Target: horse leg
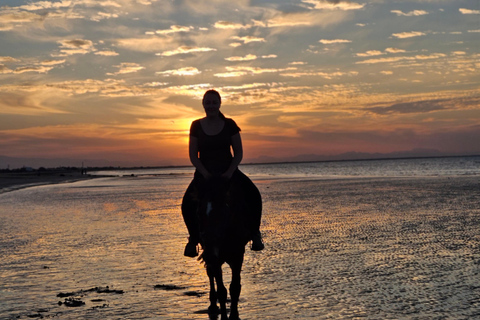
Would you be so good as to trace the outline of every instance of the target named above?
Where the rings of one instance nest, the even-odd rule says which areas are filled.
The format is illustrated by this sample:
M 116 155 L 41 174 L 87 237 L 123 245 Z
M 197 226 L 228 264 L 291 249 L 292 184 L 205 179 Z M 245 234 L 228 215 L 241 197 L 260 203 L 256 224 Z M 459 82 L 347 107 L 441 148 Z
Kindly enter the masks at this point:
M 241 270 L 243 259 L 236 262 L 231 265 L 232 273 L 232 280 L 230 286 L 231 305 L 230 308 L 230 320 L 239 320 L 238 304 L 241 291 Z
M 210 305 L 208 309 L 208 312 L 211 317 L 216 317 L 214 318 L 215 320 L 219 310 L 217 304 L 217 293 L 215 289 L 215 274 L 211 267 L 207 266 L 207 274 L 209 278 L 210 286 L 210 293 L 209 295 Z
M 227 298 L 227 290 L 225 286 L 224 285 L 222 272 L 221 267 L 219 265 L 218 272 L 216 275 L 216 279 L 217 289 L 218 299 L 220 304 L 221 320 L 228 320 L 226 304 Z

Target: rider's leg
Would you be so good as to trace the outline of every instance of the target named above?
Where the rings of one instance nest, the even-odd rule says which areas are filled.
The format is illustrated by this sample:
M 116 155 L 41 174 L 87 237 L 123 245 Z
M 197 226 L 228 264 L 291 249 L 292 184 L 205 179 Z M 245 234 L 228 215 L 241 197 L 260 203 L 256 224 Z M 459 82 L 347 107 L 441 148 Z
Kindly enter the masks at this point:
M 259 251 L 264 249 L 264 243 L 263 245 L 260 229 L 261 220 L 262 212 L 262 202 L 261 195 L 258 189 L 252 181 L 245 174 L 238 170 L 237 170 L 232 178 L 232 182 L 237 184 L 245 195 L 248 207 L 247 211 L 249 215 L 251 235 L 252 245 L 251 249 L 255 251 Z
M 186 191 L 182 201 L 181 209 L 183 218 L 188 230 L 189 234 L 189 240 L 186 246 L 184 251 L 184 255 L 190 257 L 194 257 L 198 255 L 197 246 L 199 242 L 199 232 L 198 221 L 196 213 L 197 207 L 196 194 L 196 190 L 194 181 L 192 181 Z

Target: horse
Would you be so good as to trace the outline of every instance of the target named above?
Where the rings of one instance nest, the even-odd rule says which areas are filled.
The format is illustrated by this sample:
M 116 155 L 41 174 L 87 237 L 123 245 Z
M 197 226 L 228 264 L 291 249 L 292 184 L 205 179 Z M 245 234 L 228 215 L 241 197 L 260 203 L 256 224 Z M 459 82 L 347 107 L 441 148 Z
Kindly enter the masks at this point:
M 249 222 L 249 211 L 256 208 L 249 208 L 247 199 L 241 189 L 236 187 L 229 181 L 219 178 L 213 178 L 207 182 L 199 200 L 199 204 L 197 212 L 199 224 L 200 242 L 203 251 L 199 257 L 205 264 L 210 286 L 209 298 L 210 304 L 208 311 L 211 319 L 216 319 L 219 313 L 222 320 L 239 320 L 238 304 L 241 291 L 241 270 L 244 259 L 245 247 L 251 237 L 251 229 Z M 230 306 L 230 316 L 228 319 L 226 306 L 227 298 L 227 290 L 223 282 L 222 266 L 225 262 L 230 266 L 232 274 L 231 284 L 229 288 L 231 301 Z M 219 301 L 220 309 L 216 306 Z

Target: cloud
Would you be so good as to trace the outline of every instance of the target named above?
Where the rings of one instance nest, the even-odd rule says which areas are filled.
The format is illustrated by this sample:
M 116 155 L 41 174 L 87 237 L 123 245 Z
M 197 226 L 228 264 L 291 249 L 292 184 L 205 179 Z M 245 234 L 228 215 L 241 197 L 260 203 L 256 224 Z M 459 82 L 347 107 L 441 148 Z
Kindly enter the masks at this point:
M 0 31 L 8 31 L 12 30 L 16 27 L 20 26 L 26 23 L 37 22 L 41 22 L 45 20 L 46 16 L 42 16 L 34 13 L 24 11 L 12 10 L 8 10 L 7 6 L 6 10 L 0 6 L 0 12 L 7 12 L 0 15 Z
M 391 10 L 391 12 L 397 14 L 397 16 L 419 16 L 428 15 L 428 12 L 427 12 L 423 10 L 414 10 L 407 13 L 405 13 L 399 10 Z
M 150 37 L 148 38 L 129 38 L 119 39 L 115 40 L 116 46 L 133 51 L 142 52 L 153 52 L 161 50 L 165 50 L 165 48 L 172 47 L 174 42 L 173 38 L 169 37 Z
M 357 62 L 355 63 L 358 64 L 372 64 L 381 63 L 396 62 L 404 60 L 413 60 L 416 58 L 410 57 L 389 57 L 387 58 L 370 59 Z
M 58 1 L 60 2 L 43 1 L 33 2 L 26 5 L 22 5 L 17 8 L 28 11 L 32 11 L 48 9 L 52 9 L 67 8 L 72 6 L 72 1 L 68 0 Z
M 406 52 L 406 50 L 395 48 L 389 48 L 385 49 L 386 52 L 391 53 L 402 53 Z
M 102 51 L 98 51 L 94 53 L 95 55 L 108 56 L 117 56 L 120 54 L 114 51 L 108 50 L 104 50 Z
M 21 61 L 17 59 L 9 56 L 0 56 L 0 63 L 5 62 L 18 62 Z
M 119 16 L 118 14 L 112 13 L 99 12 L 96 14 L 91 16 L 90 19 L 92 21 L 100 21 L 104 19 L 118 18 Z
M 480 14 L 480 10 L 474 10 L 463 8 L 459 8 L 459 11 L 463 14 Z
M 311 11 L 286 13 L 278 12 L 270 13 L 271 17 L 267 18 L 265 22 L 255 24 L 259 26 L 263 26 L 269 28 L 276 28 L 287 31 L 293 27 L 307 27 L 320 26 L 324 27 L 340 23 L 351 15 L 343 10 L 332 11 L 310 10 Z
M 63 40 L 57 41 L 65 48 L 77 48 L 88 49 L 93 47 L 93 42 L 89 40 L 79 39 L 75 39 L 71 40 Z
M 98 7 L 105 8 L 107 7 L 118 8 L 126 7 L 125 6 L 130 3 L 134 5 L 141 2 L 137 0 L 135 1 L 111 0 L 74 0 L 76 1 L 68 0 L 62 0 L 58 1 L 42 1 L 32 2 L 28 4 L 17 7 L 22 10 L 30 11 L 34 11 L 50 9 L 55 9 L 79 7 L 94 8 Z
M 409 102 L 401 103 L 397 103 L 387 107 L 380 107 L 368 108 L 367 110 L 376 114 L 382 115 L 395 114 L 425 113 L 433 112 L 438 111 L 445 110 L 452 103 L 448 100 L 444 100 L 440 99 L 438 100 L 428 100 Z
M 9 68 L 2 64 L 0 64 L 0 74 L 6 74 L 11 73 L 14 71 L 10 69 Z
M 356 53 L 357 56 L 362 57 L 374 56 L 383 55 L 384 53 L 380 51 L 376 50 L 370 50 L 363 53 Z
M 55 82 L 47 84 L 47 88 L 51 88 L 57 91 L 64 91 L 70 94 L 75 95 L 89 93 L 104 93 L 113 90 L 124 90 L 128 88 L 126 88 L 123 80 L 119 80 L 111 79 L 103 81 L 101 80 L 88 79 L 84 80 L 75 80 L 69 81 Z M 119 68 L 122 66 L 115 66 Z
M 276 17 L 271 19 L 267 21 L 267 26 L 271 28 L 282 27 L 290 27 L 307 26 L 311 26 L 312 22 L 308 20 L 297 18 L 298 14 L 290 14 L 288 15 L 284 15 Z
M 41 62 L 40 64 L 43 65 L 57 65 L 62 64 L 66 62 L 66 60 L 62 59 L 64 60 L 46 60 Z
M 20 67 L 14 70 L 13 73 L 19 74 L 29 72 L 43 73 L 47 73 L 55 67 L 37 66 L 32 66 L 30 67 Z
M 119 65 L 114 66 L 114 67 L 119 68 L 119 71 L 115 72 L 114 75 L 123 74 L 134 73 L 139 71 L 143 69 L 145 69 L 146 68 L 136 63 L 130 63 L 124 62 Z
M 215 22 L 214 27 L 218 29 L 246 29 L 250 27 L 250 26 L 247 25 L 247 26 L 237 23 L 226 21 L 217 21 L 219 22 Z
M 171 29 L 162 30 L 158 30 L 154 32 L 157 34 L 159 34 L 163 35 L 175 33 L 184 32 L 189 32 L 194 29 L 192 26 L 187 26 L 173 25 L 169 28 Z
M 28 4 L 15 7 L 7 7 L 9 6 L 0 7 L 0 31 L 10 31 L 16 29 L 20 30 L 26 26 L 33 27 L 43 30 L 50 24 L 56 26 L 61 25 L 65 28 L 65 20 L 78 19 L 86 19 L 94 21 L 98 21 L 109 18 L 117 18 L 118 14 L 99 11 L 93 12 L 93 7 L 99 6 L 103 8 L 110 3 L 115 3 L 112 1 L 97 2 L 88 0 L 76 1 L 73 5 L 71 0 L 64 0 L 59 2 L 47 1 L 42 1 L 32 2 Z
M 54 105 L 63 98 L 58 95 L 54 95 L 59 91 L 53 91 L 47 93 L 43 85 L 39 91 L 39 87 L 25 85 L 21 86 L 3 86 L 0 90 L 2 98 L 0 101 L 0 114 L 21 115 L 36 115 L 47 114 L 51 115 L 52 113 L 61 114 L 66 114 L 69 113 L 62 110 Z M 5 123 L 5 118 L 0 119 L 3 123 L 0 126 L 5 129 L 11 125 L 18 126 L 18 124 L 12 123 Z M 20 124 L 22 127 L 24 124 Z
M 303 129 L 298 132 L 300 136 L 300 141 L 308 141 L 316 146 L 317 150 L 321 150 L 322 146 L 325 153 L 334 150 L 340 154 L 342 149 L 336 149 L 337 146 L 348 146 L 346 150 L 362 150 L 369 153 L 383 153 L 419 155 L 419 154 L 436 155 L 444 153 L 473 154 L 478 153 L 478 147 L 472 148 L 472 144 L 480 134 L 480 127 L 475 125 L 464 128 L 456 128 L 452 130 L 445 128 L 424 132 L 411 129 L 403 129 L 399 128 L 390 130 L 380 129 L 353 130 L 346 128 L 332 132 L 324 130 L 322 131 Z M 391 146 L 395 146 L 395 149 L 390 149 Z M 305 152 L 310 152 L 306 148 Z
M 230 61 L 247 61 L 256 60 L 257 58 L 257 56 L 255 55 L 249 54 L 243 57 L 236 56 L 225 58 L 225 60 Z
M 265 40 L 266 39 L 257 37 L 249 36 L 245 36 L 241 37 L 237 36 L 232 36 L 231 39 L 243 42 L 245 44 L 252 42 L 265 42 Z
M 228 72 L 224 73 L 217 73 L 213 75 L 216 77 L 221 77 L 219 78 L 230 77 L 236 77 L 248 75 L 256 75 L 264 73 L 274 73 L 291 70 L 295 70 L 297 69 L 293 67 L 281 69 L 271 68 L 264 68 L 244 66 L 237 66 L 233 67 L 225 67 Z
M 394 36 L 394 37 L 402 39 L 407 38 L 422 36 L 426 35 L 425 33 L 416 31 L 411 31 L 413 32 L 409 32 L 395 33 L 391 35 Z
M 349 1 L 341 0 L 302 0 L 302 2 L 313 6 L 314 9 L 321 10 L 357 10 L 361 9 L 365 7 L 365 4 L 353 3 Z
M 33 65 L 17 67 L 16 69 L 12 69 L 8 68 L 4 65 L 1 62 L 14 63 L 20 63 L 20 60 L 9 57 L 0 57 L 0 69 L 0 74 L 12 73 L 17 74 L 21 74 L 30 72 L 41 73 L 47 73 L 51 70 L 58 65 L 64 64 L 66 60 L 44 60 L 39 62 L 31 63 L 29 64 L 35 64 Z
M 79 19 L 94 21 L 98 22 L 107 19 L 116 18 L 140 11 L 138 4 L 147 4 L 146 0 L 104 0 L 100 1 L 90 0 L 62 0 L 58 1 L 20 1 L 30 3 L 22 5 L 9 7 L 0 5 L 0 31 L 10 31 L 16 29 L 25 32 L 24 27 L 35 27 L 42 30 L 47 26 L 51 25 L 57 27 L 67 28 L 71 27 L 66 24 L 66 20 Z M 148 0 L 148 4 L 153 3 Z M 167 3 L 164 7 L 168 7 Z
M 61 54 L 53 54 L 53 56 L 68 56 L 76 54 L 86 54 L 96 50 L 91 40 L 77 39 L 72 39 L 70 40 L 63 40 L 57 41 L 60 45 L 61 51 L 60 49 Z
M 203 52 L 216 51 L 216 49 L 207 47 L 202 47 L 186 46 L 182 46 L 174 50 L 169 51 L 165 51 L 161 53 L 156 53 L 157 56 L 172 56 L 182 54 L 187 54 L 192 53 Z
M 218 73 L 214 74 L 215 77 L 224 78 L 238 77 L 245 76 L 249 74 L 247 71 L 230 71 L 232 72 Z
M 444 57 L 446 57 L 446 54 L 440 53 L 432 53 L 434 54 L 426 55 L 416 55 L 415 58 L 419 60 L 436 59 Z
M 298 72 L 282 73 L 279 75 L 286 77 L 292 77 L 296 78 L 305 77 L 321 77 L 325 79 L 332 79 L 337 78 L 343 76 L 354 76 L 358 75 L 358 72 L 354 71 L 348 72 L 342 72 L 338 71 L 336 72 L 327 73 L 325 72 Z
M 331 40 L 327 39 L 322 39 L 318 41 L 323 44 L 331 44 L 346 43 L 350 43 L 353 41 L 342 39 L 335 39 Z
M 407 60 L 421 60 L 436 59 L 444 57 L 446 57 L 446 55 L 441 53 L 432 53 L 434 54 L 426 55 L 407 56 L 395 57 L 391 57 L 374 59 L 370 59 L 362 61 L 356 62 L 356 64 L 371 64 L 382 63 L 395 62 Z
M 176 76 L 189 76 L 196 75 L 202 73 L 197 68 L 193 67 L 186 67 L 182 68 L 173 70 L 169 70 L 160 72 L 156 72 L 156 74 L 160 75 L 169 76 L 173 75 Z

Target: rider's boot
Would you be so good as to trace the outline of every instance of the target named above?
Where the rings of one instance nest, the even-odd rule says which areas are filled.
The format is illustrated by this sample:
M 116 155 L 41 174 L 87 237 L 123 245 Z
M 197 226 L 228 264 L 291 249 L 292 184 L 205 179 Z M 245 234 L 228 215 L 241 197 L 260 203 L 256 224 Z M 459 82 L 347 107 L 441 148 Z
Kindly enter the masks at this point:
M 191 257 L 196 257 L 198 254 L 197 245 L 198 247 L 198 241 L 197 241 L 191 237 L 189 237 L 189 240 L 185 247 L 184 254 L 184 256 Z
M 252 243 L 251 250 L 256 251 L 260 251 L 264 249 L 264 243 L 263 245 L 261 234 L 259 230 L 258 230 L 252 234 Z

